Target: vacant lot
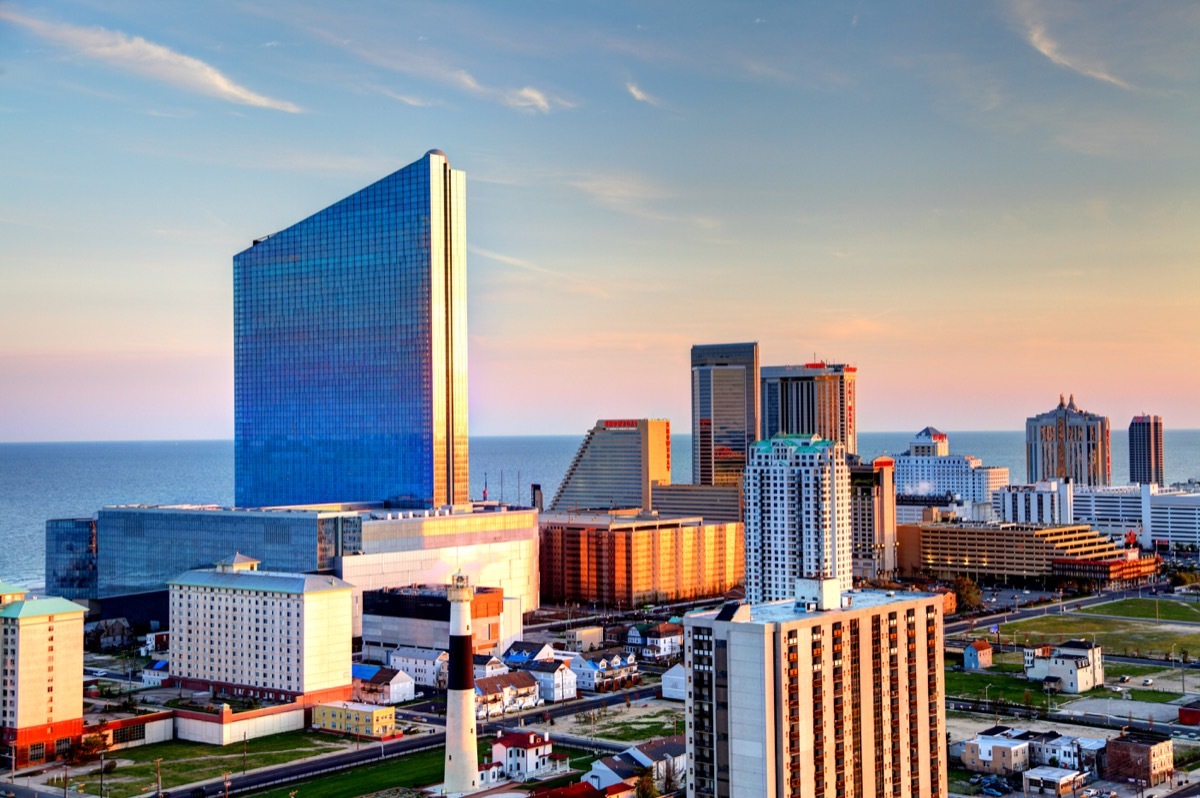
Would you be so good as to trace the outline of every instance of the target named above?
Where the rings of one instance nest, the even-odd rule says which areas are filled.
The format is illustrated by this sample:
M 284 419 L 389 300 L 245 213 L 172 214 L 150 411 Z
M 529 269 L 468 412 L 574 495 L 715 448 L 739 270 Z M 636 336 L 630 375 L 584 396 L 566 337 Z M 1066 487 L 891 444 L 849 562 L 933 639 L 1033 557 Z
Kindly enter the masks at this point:
M 1014 639 L 1020 644 L 1056 644 L 1071 638 L 1081 638 L 1093 641 L 1102 646 L 1107 654 L 1163 658 L 1174 648 L 1176 656 L 1188 651 L 1200 655 L 1200 627 L 1166 622 L 1148 623 L 1144 620 L 1094 617 L 1083 613 L 1064 615 L 1048 615 L 1006 624 L 1000 628 L 1005 640 Z
M 1177 621 L 1200 622 L 1200 606 L 1196 602 L 1162 598 L 1142 598 L 1138 599 L 1129 599 L 1087 608 L 1080 611 L 1084 614 L 1117 616 L 1144 619 L 1154 619 L 1164 621 Z

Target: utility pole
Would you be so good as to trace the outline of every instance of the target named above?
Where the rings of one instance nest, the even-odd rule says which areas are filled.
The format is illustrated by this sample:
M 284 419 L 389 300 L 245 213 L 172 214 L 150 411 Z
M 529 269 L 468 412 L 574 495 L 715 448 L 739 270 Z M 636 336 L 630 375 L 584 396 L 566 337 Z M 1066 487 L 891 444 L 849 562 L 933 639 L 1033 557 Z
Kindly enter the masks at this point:
M 161 764 L 162 758 L 155 759 L 156 773 L 156 798 L 161 798 L 162 792 L 161 769 Z
M 246 775 L 247 769 L 247 732 L 244 731 L 243 736 L 243 775 Z
M 223 773 L 224 798 L 229 798 L 230 777 L 231 773 L 227 771 Z
M 63 798 L 68 798 L 69 767 L 69 764 L 64 763 L 63 790 Z

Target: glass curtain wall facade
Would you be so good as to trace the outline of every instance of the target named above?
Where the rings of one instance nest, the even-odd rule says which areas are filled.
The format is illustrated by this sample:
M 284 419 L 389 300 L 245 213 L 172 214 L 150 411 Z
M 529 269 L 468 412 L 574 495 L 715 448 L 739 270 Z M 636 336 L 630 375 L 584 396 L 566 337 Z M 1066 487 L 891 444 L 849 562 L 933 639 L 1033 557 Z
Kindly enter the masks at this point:
M 1130 482 L 1134 484 L 1150 484 L 1165 485 L 1163 438 L 1163 420 L 1161 416 L 1153 415 L 1140 415 L 1133 418 L 1128 429 L 1129 466 Z
M 758 438 L 760 394 L 758 344 L 754 343 L 697 345 L 691 349 L 692 395 L 692 441 L 693 483 L 701 485 L 739 485 L 749 449 Z
M 390 500 L 416 507 L 468 502 L 465 263 L 465 173 L 451 169 L 444 154 L 433 150 L 418 161 L 285 230 L 259 240 L 234 258 L 235 428 L 236 505 L 243 507 Z
M 816 434 L 826 439 L 842 442 L 849 454 L 857 454 L 856 411 L 856 368 L 849 365 L 818 363 L 761 368 L 761 439 L 768 439 L 777 434 Z

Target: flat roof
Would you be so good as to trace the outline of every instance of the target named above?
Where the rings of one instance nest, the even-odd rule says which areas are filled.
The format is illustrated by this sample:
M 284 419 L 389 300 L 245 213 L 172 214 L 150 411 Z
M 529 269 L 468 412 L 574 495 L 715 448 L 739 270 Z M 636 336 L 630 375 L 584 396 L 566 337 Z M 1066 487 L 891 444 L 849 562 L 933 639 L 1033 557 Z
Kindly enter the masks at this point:
M 296 573 L 249 570 L 238 571 L 192 570 L 168 581 L 168 586 L 176 586 L 258 591 L 291 594 L 312 594 L 353 589 L 351 584 L 333 576 Z
M 872 590 L 852 590 L 842 594 L 843 599 L 847 597 L 852 599 L 851 606 L 827 610 L 807 610 L 793 599 L 758 604 L 744 605 L 749 607 L 750 613 L 749 619 L 741 618 L 737 622 L 746 622 L 766 625 L 804 619 L 813 619 L 833 616 L 839 613 L 881 607 L 909 602 L 920 599 L 943 599 L 940 594 L 919 592 Z M 729 605 L 724 608 L 701 613 L 688 614 L 688 618 L 716 616 L 725 612 Z M 717 620 L 732 620 L 728 617 Z

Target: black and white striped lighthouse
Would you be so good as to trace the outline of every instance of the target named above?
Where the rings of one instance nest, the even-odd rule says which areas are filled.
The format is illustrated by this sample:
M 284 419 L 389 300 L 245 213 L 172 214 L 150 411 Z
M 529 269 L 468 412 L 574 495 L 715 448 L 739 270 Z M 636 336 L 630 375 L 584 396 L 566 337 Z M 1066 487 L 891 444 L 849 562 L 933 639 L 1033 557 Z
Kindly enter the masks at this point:
M 455 573 L 447 592 L 450 605 L 449 667 L 446 720 L 446 746 L 444 776 L 444 790 L 447 795 L 462 794 L 475 791 L 479 786 L 479 780 L 473 659 L 473 637 L 471 611 L 473 591 L 465 574 Z

